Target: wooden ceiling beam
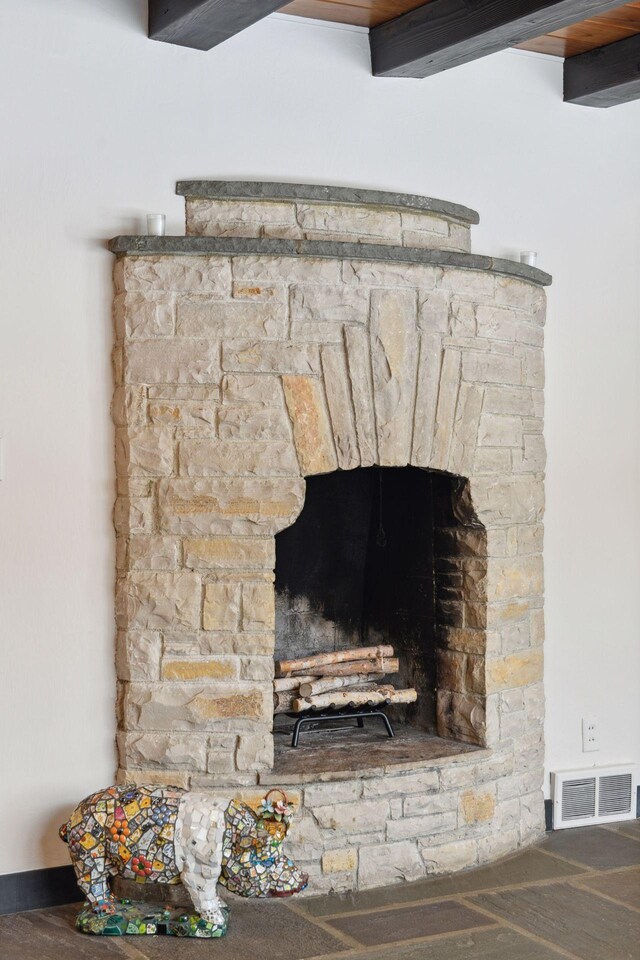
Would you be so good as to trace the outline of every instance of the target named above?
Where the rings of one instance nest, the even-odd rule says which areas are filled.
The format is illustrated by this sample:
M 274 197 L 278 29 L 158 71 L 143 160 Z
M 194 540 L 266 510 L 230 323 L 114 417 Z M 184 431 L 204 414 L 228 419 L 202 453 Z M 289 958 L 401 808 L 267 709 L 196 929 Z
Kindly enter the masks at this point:
M 221 43 L 282 7 L 284 0 L 148 0 L 149 38 L 202 50 L 208 50 Z
M 370 39 L 373 73 L 377 76 L 422 78 L 441 72 L 606 11 L 620 6 L 620 0 L 559 0 L 458 0 L 432 0 L 420 7 L 371 30 Z
M 628 38 L 597 48 L 585 53 L 566 59 L 564 65 L 564 101 L 594 107 L 609 107 L 632 101 L 640 98 L 640 33 Z

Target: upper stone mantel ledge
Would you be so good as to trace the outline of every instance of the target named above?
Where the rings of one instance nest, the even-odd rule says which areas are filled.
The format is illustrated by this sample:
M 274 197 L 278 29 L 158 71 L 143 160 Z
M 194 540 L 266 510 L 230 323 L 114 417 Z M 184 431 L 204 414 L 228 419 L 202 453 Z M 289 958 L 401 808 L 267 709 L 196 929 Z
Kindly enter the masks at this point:
M 340 186 L 253 181 L 184 180 L 176 183 L 176 193 L 189 199 L 296 201 L 316 203 L 389 207 L 436 214 L 470 224 L 477 224 L 480 220 L 477 212 L 463 205 L 424 196 Z
M 543 287 L 552 284 L 552 276 L 541 270 L 516 261 L 474 254 L 427 248 L 329 241 L 287 240 L 283 239 L 176 236 L 118 236 L 109 241 L 109 250 L 117 255 L 152 256 L 169 255 L 298 257 L 321 259 L 361 260 L 419 264 L 489 272 L 514 277 Z

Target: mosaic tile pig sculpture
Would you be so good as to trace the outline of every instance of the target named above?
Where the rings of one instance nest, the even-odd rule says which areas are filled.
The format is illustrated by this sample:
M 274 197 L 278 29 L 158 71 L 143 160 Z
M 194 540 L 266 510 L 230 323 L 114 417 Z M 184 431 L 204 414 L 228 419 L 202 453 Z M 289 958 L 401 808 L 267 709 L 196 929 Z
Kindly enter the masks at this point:
M 180 788 L 126 785 L 110 787 L 88 797 L 78 805 L 67 822 L 60 827 L 60 837 L 67 842 L 79 885 L 94 913 L 113 914 L 119 903 L 110 891 L 109 878 L 116 875 L 141 883 L 184 884 L 200 917 L 211 924 L 225 925 L 226 910 L 215 889 L 218 882 L 234 893 L 246 897 L 287 896 L 302 891 L 306 886 L 309 878 L 282 854 L 281 845 L 288 829 L 293 809 L 284 795 L 274 802 L 267 793 L 257 814 L 245 803 L 187 791 Z

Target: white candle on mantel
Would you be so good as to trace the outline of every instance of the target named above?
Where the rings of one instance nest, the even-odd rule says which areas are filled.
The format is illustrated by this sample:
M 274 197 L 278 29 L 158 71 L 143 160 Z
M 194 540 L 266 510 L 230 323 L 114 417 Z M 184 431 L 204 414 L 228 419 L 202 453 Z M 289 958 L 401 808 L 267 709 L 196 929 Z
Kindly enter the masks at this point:
M 526 264 L 530 266 L 535 267 L 537 262 L 537 252 L 533 251 L 521 251 L 520 254 L 520 263 Z
M 147 236 L 164 236 L 166 227 L 166 216 L 163 214 L 149 214 L 147 217 Z

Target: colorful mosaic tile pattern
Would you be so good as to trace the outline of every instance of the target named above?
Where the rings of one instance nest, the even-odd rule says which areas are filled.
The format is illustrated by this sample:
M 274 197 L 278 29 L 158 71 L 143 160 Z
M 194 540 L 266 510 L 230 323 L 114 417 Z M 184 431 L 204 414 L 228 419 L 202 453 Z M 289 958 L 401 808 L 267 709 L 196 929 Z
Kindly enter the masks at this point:
M 182 937 L 190 937 L 206 939 L 222 937 L 226 932 L 228 924 L 228 908 L 223 908 L 224 919 L 222 924 L 215 924 L 207 921 L 195 914 L 145 903 L 126 900 L 120 900 L 113 914 L 99 915 L 87 904 L 77 917 L 76 926 L 83 933 L 106 936 L 141 935 L 152 935 L 161 934 Z
M 152 932 L 154 921 L 144 919 L 164 909 L 129 901 L 118 901 L 111 892 L 109 878 L 117 874 L 136 883 L 175 884 L 182 881 L 190 894 L 197 913 L 176 920 L 169 910 L 171 931 L 163 931 L 186 936 L 219 936 L 226 931 L 228 910 L 217 894 L 218 881 L 236 894 L 247 897 L 287 896 L 305 889 L 309 878 L 282 854 L 282 845 L 294 811 L 283 793 L 278 801 L 266 796 L 257 814 L 245 803 L 216 799 L 209 795 L 189 792 L 178 787 L 112 786 L 83 800 L 60 830 L 60 837 L 67 842 L 80 888 L 88 901 L 77 922 L 82 932 L 114 934 Z M 187 928 L 196 932 L 184 933 Z

